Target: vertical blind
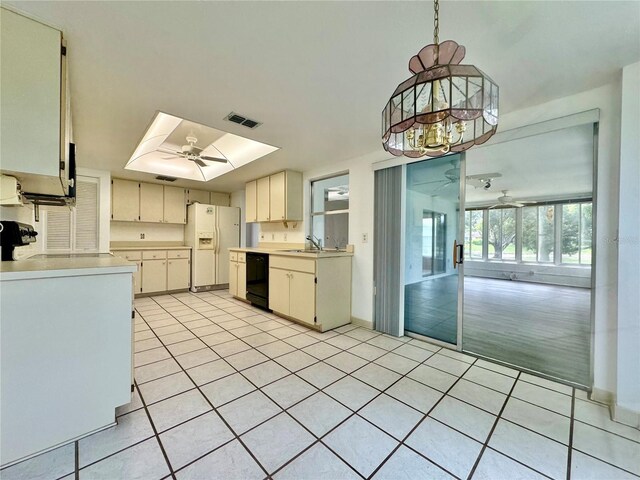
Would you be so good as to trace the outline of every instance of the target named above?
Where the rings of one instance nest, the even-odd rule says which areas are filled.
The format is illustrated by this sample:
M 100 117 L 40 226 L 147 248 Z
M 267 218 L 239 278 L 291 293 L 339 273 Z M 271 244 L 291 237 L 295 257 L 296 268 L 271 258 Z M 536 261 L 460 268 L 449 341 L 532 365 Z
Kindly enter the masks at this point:
M 402 166 L 375 171 L 374 230 L 374 275 L 375 291 L 374 316 L 374 328 L 379 331 L 393 335 L 401 335 L 400 316 L 400 301 L 403 284 L 400 277 L 401 245 L 401 233 Z

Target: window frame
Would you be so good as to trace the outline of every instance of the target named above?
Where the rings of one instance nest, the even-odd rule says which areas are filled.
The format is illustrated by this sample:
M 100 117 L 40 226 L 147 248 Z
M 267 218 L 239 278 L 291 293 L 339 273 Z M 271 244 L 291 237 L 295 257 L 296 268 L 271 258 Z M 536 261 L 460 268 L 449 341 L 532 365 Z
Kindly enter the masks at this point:
M 471 252 L 465 252 L 465 261 L 531 265 L 548 266 L 565 266 L 579 268 L 591 268 L 592 263 L 584 263 L 582 260 L 584 240 L 582 235 L 583 229 L 583 210 L 587 204 L 592 206 L 591 216 L 593 225 L 593 198 L 589 198 L 543 202 L 524 207 L 505 207 L 491 210 L 487 207 L 465 209 L 465 224 L 464 238 L 465 244 L 471 245 L 471 212 L 481 211 L 483 216 L 482 257 L 471 257 Z M 489 217 L 491 211 L 513 209 L 515 217 L 515 259 L 489 258 Z M 578 205 L 578 263 L 562 262 L 563 218 L 563 205 L 574 204 Z M 553 242 L 554 248 L 552 261 L 544 262 L 538 260 L 540 251 L 540 224 L 539 219 L 541 207 L 553 207 L 554 211 L 553 230 Z M 523 260 L 523 216 L 524 208 L 532 208 L 536 208 L 536 260 Z M 502 238 L 504 214 L 500 213 L 500 236 Z M 591 246 L 593 251 L 593 226 L 592 227 Z
M 349 230 L 348 226 L 349 220 L 349 208 L 345 209 L 314 211 L 314 184 L 320 182 L 339 177 L 345 177 L 350 191 L 349 175 L 349 171 L 332 174 L 310 180 L 309 188 L 310 188 L 309 192 L 310 206 L 309 210 L 310 216 L 310 228 L 309 226 L 310 233 L 313 238 L 320 238 L 322 241 L 322 248 L 328 248 L 325 244 L 325 236 L 323 233 L 322 237 L 317 237 L 314 232 L 314 221 L 315 217 L 324 218 L 329 215 L 347 214 L 347 227 L 345 248 L 349 241 Z

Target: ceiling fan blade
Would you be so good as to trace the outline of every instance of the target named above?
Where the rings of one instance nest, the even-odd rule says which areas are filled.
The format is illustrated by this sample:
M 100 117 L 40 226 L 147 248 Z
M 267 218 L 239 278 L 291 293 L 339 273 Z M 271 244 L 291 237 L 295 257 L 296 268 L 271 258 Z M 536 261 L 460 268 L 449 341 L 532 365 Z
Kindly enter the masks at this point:
M 489 206 L 488 209 L 492 209 L 503 205 L 504 204 L 496 204 Z
M 199 158 L 197 158 L 193 160 L 195 163 L 201 167 L 205 167 L 208 166 L 204 161 Z
M 170 159 L 179 158 L 179 156 L 177 155 L 170 155 L 172 156 L 162 157 L 163 160 Z
M 201 159 L 204 160 L 217 162 L 222 163 L 228 163 L 228 160 L 224 158 L 213 157 L 207 156 L 200 156 Z

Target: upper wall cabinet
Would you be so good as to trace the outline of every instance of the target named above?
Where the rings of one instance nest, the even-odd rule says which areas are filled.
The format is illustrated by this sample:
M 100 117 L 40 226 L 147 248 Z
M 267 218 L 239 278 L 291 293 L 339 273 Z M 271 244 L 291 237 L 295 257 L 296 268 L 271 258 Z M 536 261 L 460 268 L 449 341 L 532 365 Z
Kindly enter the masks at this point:
M 288 170 L 247 183 L 245 191 L 246 217 L 246 222 L 271 222 L 302 221 L 302 173 Z
M 112 179 L 112 221 L 136 221 L 154 223 L 186 224 L 186 191 L 182 188 L 117 179 Z
M 144 183 L 140 183 L 140 221 L 145 222 L 149 222 L 164 223 L 164 189 L 163 185 Z
M 140 182 L 117 179 L 112 179 L 112 191 L 111 200 L 112 212 L 111 219 L 118 221 L 140 221 Z
M 178 187 L 164 186 L 164 223 L 179 223 L 186 224 L 186 198 L 184 189 Z
M 222 206 L 230 206 L 230 196 L 228 193 L 212 192 L 202 190 L 192 189 L 187 190 L 188 199 L 187 203 L 190 204 L 197 202 L 203 204 L 208 204 Z
M 270 181 L 269 177 L 265 177 L 257 180 L 257 216 L 258 222 L 268 222 L 271 220 L 270 215 Z
M 55 29 L 4 8 L 0 8 L 1 35 L 0 40 L 0 62 L 2 66 L 0 74 L 0 154 L 3 173 L 12 174 L 20 180 L 24 192 L 64 195 L 69 193 L 69 173 L 66 136 L 67 132 L 66 63 L 63 53 L 61 32 Z
M 257 214 L 257 180 L 252 181 L 247 183 L 245 190 L 245 212 L 246 222 L 250 223 L 258 221 Z

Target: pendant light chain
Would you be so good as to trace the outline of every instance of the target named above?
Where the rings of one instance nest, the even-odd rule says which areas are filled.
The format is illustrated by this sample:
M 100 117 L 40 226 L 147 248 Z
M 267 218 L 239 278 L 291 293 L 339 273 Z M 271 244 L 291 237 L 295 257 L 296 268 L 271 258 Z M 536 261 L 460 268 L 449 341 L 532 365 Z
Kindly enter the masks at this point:
M 439 0 L 434 0 L 434 36 L 435 52 L 435 56 L 436 64 L 438 63 L 439 53 Z

